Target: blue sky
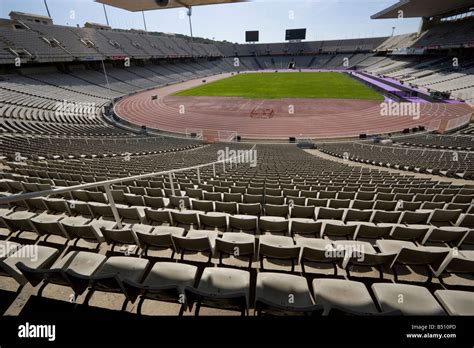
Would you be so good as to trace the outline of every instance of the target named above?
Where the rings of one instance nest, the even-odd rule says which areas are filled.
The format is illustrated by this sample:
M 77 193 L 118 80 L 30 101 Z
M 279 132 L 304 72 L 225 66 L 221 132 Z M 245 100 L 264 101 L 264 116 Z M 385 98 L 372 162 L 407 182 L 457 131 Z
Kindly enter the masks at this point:
M 395 34 L 400 34 L 418 31 L 420 19 L 370 20 L 371 15 L 397 2 L 396 0 L 257 0 L 253 2 L 222 5 L 201 6 L 193 8 L 193 30 L 195 36 L 234 42 L 244 42 L 246 30 L 260 30 L 260 42 L 284 42 L 285 29 L 307 28 L 307 40 L 325 40 L 383 36 L 390 36 L 392 27 L 396 27 Z M 106 23 L 102 5 L 90 0 L 47 0 L 51 14 L 55 24 L 81 26 L 86 22 Z M 148 30 L 184 34 L 189 35 L 189 26 L 187 18 L 180 8 L 145 12 Z M 114 28 L 131 29 L 143 29 L 142 14 L 130 12 L 106 6 L 110 24 Z M 0 17 L 7 18 L 11 10 L 47 15 L 43 0 L 0 0 Z

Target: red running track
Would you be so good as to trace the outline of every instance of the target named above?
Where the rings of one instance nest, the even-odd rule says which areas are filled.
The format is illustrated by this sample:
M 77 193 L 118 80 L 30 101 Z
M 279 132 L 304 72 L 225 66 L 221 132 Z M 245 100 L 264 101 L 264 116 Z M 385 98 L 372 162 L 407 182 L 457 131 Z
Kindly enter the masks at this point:
M 174 133 L 185 134 L 190 131 L 202 130 L 204 134 L 213 134 L 235 132 L 244 139 L 287 139 L 291 137 L 298 137 L 316 139 L 352 137 L 361 134 L 380 134 L 399 131 L 421 125 L 430 129 L 439 127 L 440 122 L 458 118 L 474 112 L 472 108 L 465 104 L 421 103 L 420 119 L 407 116 L 382 116 L 380 102 L 361 100 L 321 99 L 291 99 L 269 100 L 248 99 L 236 97 L 175 97 L 170 94 L 202 84 L 202 78 L 139 93 L 122 99 L 115 106 L 115 112 L 119 117 L 137 125 Z M 257 117 L 250 115 L 256 110 L 259 115 L 265 110 L 273 110 L 272 117 L 267 119 Z M 207 78 L 208 82 L 228 77 L 229 73 Z M 152 100 L 153 95 L 158 95 L 157 100 Z

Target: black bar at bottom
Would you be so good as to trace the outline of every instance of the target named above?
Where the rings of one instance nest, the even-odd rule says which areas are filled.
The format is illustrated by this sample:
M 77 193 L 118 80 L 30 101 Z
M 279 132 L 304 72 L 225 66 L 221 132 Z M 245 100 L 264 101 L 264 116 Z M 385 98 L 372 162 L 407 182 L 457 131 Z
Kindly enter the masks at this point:
M 195 344 L 218 345 L 235 344 L 244 346 L 250 343 L 257 344 L 282 344 L 290 346 L 301 344 L 393 344 L 467 346 L 472 347 L 474 340 L 474 317 L 317 317 L 165 317 L 122 316 L 119 311 L 116 319 L 99 319 L 92 317 L 75 318 L 58 316 L 54 318 L 50 316 L 44 318 L 12 317 L 0 317 L 0 344 L 2 348 L 18 344 L 22 346 L 28 345 L 71 344 L 129 344 L 136 346 L 149 343 L 160 344 Z M 55 341 L 50 341 L 46 338 L 19 338 L 19 325 L 55 325 Z

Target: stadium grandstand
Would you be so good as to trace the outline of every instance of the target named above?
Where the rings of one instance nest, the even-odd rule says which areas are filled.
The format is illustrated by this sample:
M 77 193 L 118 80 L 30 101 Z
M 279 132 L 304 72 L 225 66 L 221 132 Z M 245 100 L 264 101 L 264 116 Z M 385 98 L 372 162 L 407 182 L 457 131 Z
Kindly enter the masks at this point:
M 83 25 L 56 24 L 44 0 L 47 15 L 17 11 L 12 1 L 6 18 L 0 18 L 0 310 L 6 345 L 28 343 L 18 325 L 55 323 L 58 341 L 78 335 L 77 343 L 99 335 L 98 342 L 131 342 L 143 322 L 152 335 L 157 327 L 196 325 L 182 341 L 205 343 L 211 333 L 224 340 L 230 326 L 249 325 L 250 320 L 209 322 L 204 317 L 256 316 L 263 321 L 272 316 L 299 316 L 283 322 L 271 322 L 269 329 L 289 330 L 293 320 L 308 332 L 337 325 L 329 317 L 342 317 L 351 332 L 390 340 L 408 342 L 407 334 L 420 332 L 408 321 L 389 333 L 385 326 L 393 317 L 430 316 L 426 321 L 444 326 L 441 343 L 472 343 L 472 321 L 435 321 L 445 316 L 474 316 L 474 34 L 474 0 L 400 0 L 376 13 L 365 13 L 370 24 L 421 19 L 417 32 L 356 38 L 306 40 L 301 30 L 287 29 L 287 40 L 235 42 L 192 36 L 193 9 L 253 7 L 253 2 L 217 0 L 97 0 L 89 4 L 105 12 L 106 23 L 95 23 L 86 17 Z M 115 28 L 109 23 L 110 13 L 137 13 L 146 14 L 179 9 L 189 19 L 190 35 L 146 30 Z M 161 317 L 197 317 L 191 322 L 161 322 Z M 251 321 L 257 342 L 274 341 L 255 330 L 259 322 Z M 364 316 L 379 332 L 375 334 L 355 317 Z M 100 326 L 87 322 L 100 319 Z

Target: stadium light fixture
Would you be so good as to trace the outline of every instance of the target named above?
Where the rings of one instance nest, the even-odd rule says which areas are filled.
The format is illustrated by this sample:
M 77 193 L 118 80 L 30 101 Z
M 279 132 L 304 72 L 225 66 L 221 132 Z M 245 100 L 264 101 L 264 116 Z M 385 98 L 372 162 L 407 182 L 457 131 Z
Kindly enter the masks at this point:
M 190 6 L 189 5 L 187 13 L 189 22 L 190 29 L 191 43 L 190 41 L 191 51 L 191 57 L 194 57 L 194 42 L 192 26 L 192 7 Z

